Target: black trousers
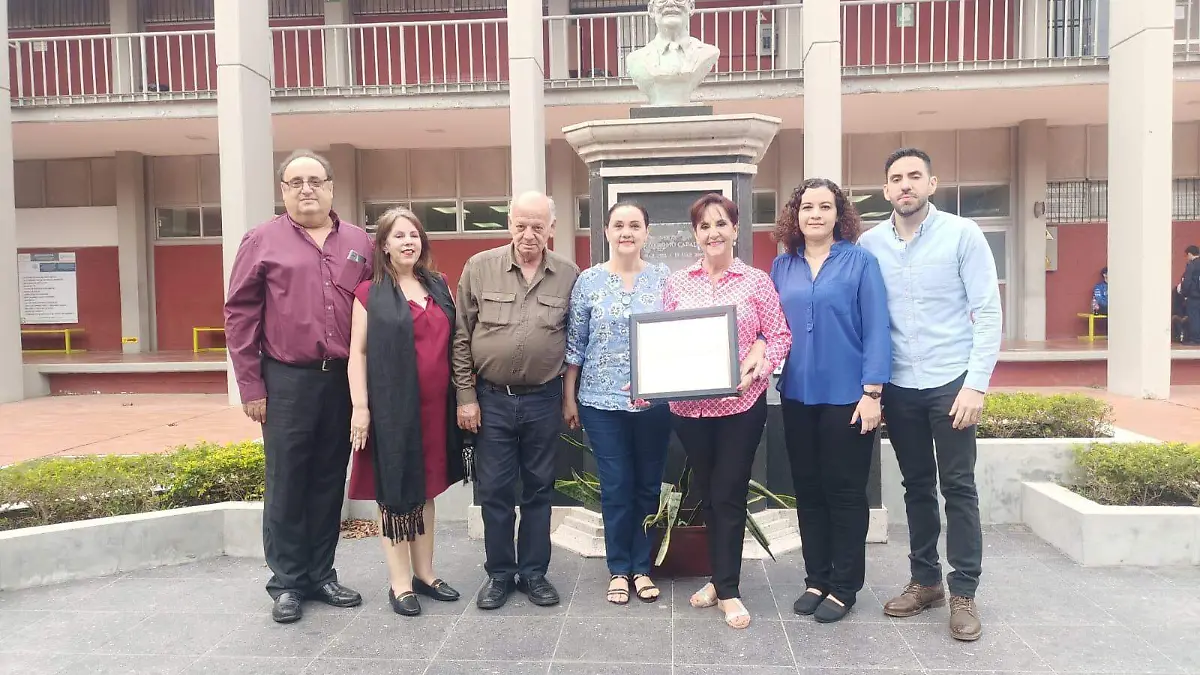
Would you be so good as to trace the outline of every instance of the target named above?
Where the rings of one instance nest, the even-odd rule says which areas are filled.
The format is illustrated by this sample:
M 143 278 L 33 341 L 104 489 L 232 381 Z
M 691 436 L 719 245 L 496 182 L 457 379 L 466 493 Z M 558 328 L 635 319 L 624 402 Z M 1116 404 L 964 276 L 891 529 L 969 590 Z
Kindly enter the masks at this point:
M 754 457 L 763 432 L 768 412 L 765 393 L 752 407 L 741 413 L 724 417 L 694 418 L 672 415 L 674 429 L 685 451 L 692 471 L 691 490 L 700 500 L 708 533 L 710 563 L 712 570 L 712 581 L 719 600 L 740 598 L 739 583 L 746 523 L 748 489 Z
M 910 565 L 912 579 L 926 586 L 941 584 L 942 574 L 937 548 L 941 522 L 936 491 L 939 483 L 945 501 L 948 560 L 954 570 L 947 578 L 950 594 L 974 598 L 981 572 L 982 538 L 977 491 L 974 472 L 977 457 L 976 426 L 954 430 L 949 412 L 965 378 L 965 374 L 945 385 L 925 390 L 908 389 L 885 384 L 883 407 L 888 432 L 903 478 L 910 543 Z
M 511 395 L 482 382 L 476 388 L 481 414 L 481 425 L 476 438 L 475 455 L 476 488 L 480 503 L 484 526 L 485 570 L 493 578 L 510 579 L 516 574 L 526 577 L 545 575 L 551 558 L 550 534 L 552 499 L 554 490 L 556 447 L 562 424 L 562 379 L 555 379 L 539 391 L 527 394 Z M 515 551 L 513 539 L 516 515 L 518 477 L 522 488 L 520 502 L 521 516 Z
M 785 441 L 793 477 L 807 586 L 831 594 L 847 606 L 852 606 L 865 582 L 865 547 L 869 521 L 867 490 L 873 445 L 878 432 L 861 434 L 861 423 L 850 424 L 856 405 L 808 405 L 783 398 L 782 407 Z
M 1184 302 L 1187 319 L 1185 326 L 1185 332 L 1184 341 L 1189 343 L 1200 344 L 1200 297 L 1195 298 L 1186 298 Z
M 310 592 L 337 578 L 334 568 L 335 550 L 340 534 L 340 520 L 350 448 L 350 393 L 345 366 L 328 371 L 296 367 L 264 358 L 263 371 L 267 394 L 266 422 L 263 426 L 266 467 L 263 537 L 266 561 L 273 574 L 266 587 L 273 598 L 285 591 Z

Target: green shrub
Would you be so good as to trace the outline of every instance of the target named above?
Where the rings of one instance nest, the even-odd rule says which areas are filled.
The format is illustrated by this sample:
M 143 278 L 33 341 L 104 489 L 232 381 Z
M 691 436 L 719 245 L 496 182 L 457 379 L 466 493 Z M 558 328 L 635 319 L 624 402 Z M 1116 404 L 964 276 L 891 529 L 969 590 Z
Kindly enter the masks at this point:
M 977 432 L 979 438 L 1103 438 L 1112 436 L 1112 406 L 1105 401 L 1081 394 L 1066 394 L 1046 395 L 1019 392 L 1015 393 L 992 393 L 987 396 Z
M 182 447 L 170 454 L 170 473 L 164 485 L 163 503 L 167 508 L 235 501 L 248 501 L 261 500 L 265 489 L 265 456 L 261 444 L 253 442 L 220 446 L 209 443 Z
M 1114 505 L 1177 505 L 1200 506 L 1200 446 L 1180 443 L 1126 443 L 1094 444 L 1075 448 L 1075 459 L 1083 474 L 1072 490 L 1099 503 Z
M 95 456 L 46 458 L 22 462 L 0 469 L 0 504 L 26 504 L 28 509 L 15 511 L 0 519 L 0 529 L 69 522 L 94 518 L 146 512 L 162 509 L 224 502 L 261 499 L 265 489 L 265 460 L 261 443 L 249 442 L 223 445 L 208 443 L 179 447 L 165 453 L 129 456 Z

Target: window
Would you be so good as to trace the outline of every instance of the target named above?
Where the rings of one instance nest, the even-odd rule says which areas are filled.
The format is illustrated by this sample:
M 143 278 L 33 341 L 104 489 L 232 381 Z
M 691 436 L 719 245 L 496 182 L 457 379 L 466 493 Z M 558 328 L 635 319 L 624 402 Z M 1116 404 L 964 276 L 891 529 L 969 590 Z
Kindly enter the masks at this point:
M 577 219 L 576 230 L 585 230 L 590 228 L 590 196 L 581 196 L 576 199 Z
M 1007 232 L 1002 230 L 985 230 L 984 235 L 992 252 L 995 262 L 999 283 L 1005 283 L 1007 275 L 1007 252 L 1006 248 L 1007 240 Z
M 893 207 L 883 196 L 882 190 L 851 190 L 850 200 L 854 205 L 865 225 L 872 226 L 890 217 Z
M 157 239 L 162 240 L 197 238 L 220 238 L 222 234 L 222 219 L 220 206 L 202 206 L 200 207 L 171 207 L 159 208 L 155 210 L 156 231 Z
M 507 229 L 508 207 L 508 200 L 482 200 L 480 201 L 464 201 L 462 210 L 463 214 L 463 229 L 468 232 L 477 231 L 495 231 Z
M 981 218 L 1008 217 L 1010 213 L 1010 189 L 1008 185 L 995 185 L 993 186 L 962 186 L 958 188 L 959 194 L 959 214 L 967 218 Z
M 777 207 L 777 197 L 775 191 L 762 191 L 754 191 L 752 197 L 752 225 L 773 225 L 776 220 L 778 212 Z
M 364 210 L 365 216 L 363 228 L 370 234 L 374 234 L 377 229 L 377 223 L 380 217 L 390 209 L 399 207 L 408 208 L 409 204 L 406 202 L 375 202 L 365 204 Z
M 436 201 L 416 202 L 412 204 L 411 208 L 428 232 L 457 232 L 458 228 L 459 203 L 455 200 L 438 200 Z

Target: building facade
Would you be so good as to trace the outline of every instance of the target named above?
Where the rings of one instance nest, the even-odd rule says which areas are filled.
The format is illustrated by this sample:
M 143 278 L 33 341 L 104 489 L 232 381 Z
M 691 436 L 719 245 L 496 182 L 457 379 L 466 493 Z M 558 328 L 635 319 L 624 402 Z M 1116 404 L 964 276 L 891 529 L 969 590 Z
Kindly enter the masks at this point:
M 642 99 L 624 72 L 624 56 L 654 36 L 641 0 L 178 0 L 6 0 L 8 106 L 0 108 L 1 167 L 0 189 L 14 189 L 0 217 L 0 275 L 15 281 L 17 256 L 64 253 L 74 264 L 77 315 L 70 324 L 20 323 L 22 300 L 15 292 L 0 301 L 0 380 L 17 380 L 0 398 L 20 398 L 20 353 L 60 338 L 33 329 L 76 328 L 73 344 L 91 351 L 193 351 L 197 328 L 221 327 L 225 274 L 244 231 L 282 210 L 273 162 L 300 146 L 327 153 L 334 165 L 335 208 L 343 218 L 368 226 L 390 205 L 411 206 L 430 229 L 436 263 L 454 282 L 469 255 L 505 241 L 505 205 L 515 191 L 544 189 L 559 205 L 554 248 L 590 265 L 587 169 L 561 136 L 564 125 L 623 116 Z M 1112 285 L 1110 388 L 1161 396 L 1169 378 L 1169 291 L 1183 270 L 1182 248 L 1200 239 L 1200 0 L 806 0 L 698 0 L 691 34 L 721 49 L 721 59 L 696 96 L 719 112 L 759 112 L 784 120 L 759 168 L 751 217 L 754 265 L 767 270 L 777 250 L 769 234 L 779 208 L 804 177 L 826 175 L 848 188 L 869 224 L 885 217 L 891 208 L 881 197 L 885 156 L 904 144 L 930 152 L 940 184 L 934 203 L 980 223 L 996 258 L 1005 310 L 1005 336 L 1017 342 L 1073 338 L 1085 331 L 1093 284 L 1107 265 Z

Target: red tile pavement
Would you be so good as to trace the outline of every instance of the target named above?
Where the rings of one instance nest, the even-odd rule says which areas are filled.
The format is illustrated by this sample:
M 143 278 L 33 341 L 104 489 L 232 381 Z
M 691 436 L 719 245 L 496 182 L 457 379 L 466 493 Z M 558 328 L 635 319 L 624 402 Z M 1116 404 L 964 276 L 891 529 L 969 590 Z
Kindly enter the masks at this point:
M 53 455 L 155 453 L 179 445 L 202 441 L 225 442 L 251 440 L 261 436 L 261 429 L 243 415 L 240 408 L 230 407 L 226 395 L 179 394 L 175 395 L 106 395 L 47 397 L 0 405 L 0 466 L 25 459 Z

